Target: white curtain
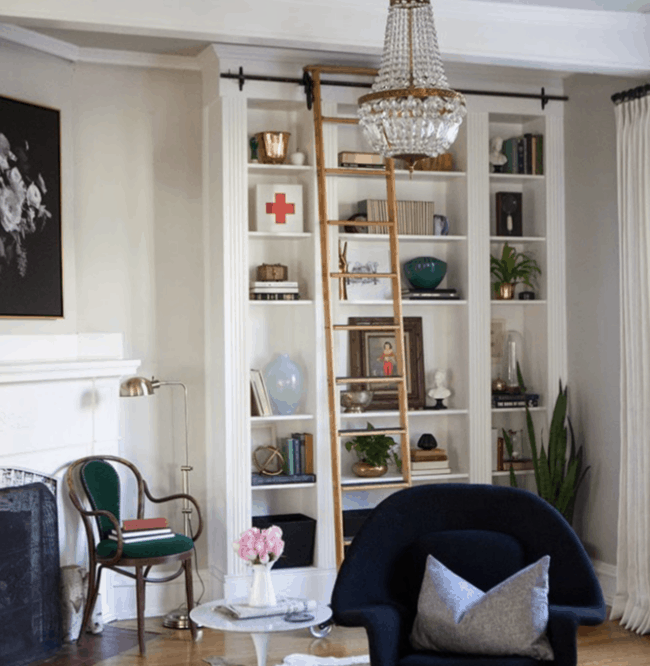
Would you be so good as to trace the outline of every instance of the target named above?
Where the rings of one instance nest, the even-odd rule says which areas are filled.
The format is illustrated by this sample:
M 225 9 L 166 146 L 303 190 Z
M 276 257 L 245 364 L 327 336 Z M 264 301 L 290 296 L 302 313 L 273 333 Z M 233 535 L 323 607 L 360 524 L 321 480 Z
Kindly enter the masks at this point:
M 644 97 L 615 105 L 617 137 L 621 328 L 621 457 L 617 561 L 617 590 L 612 610 L 612 619 L 620 619 L 623 626 L 640 634 L 650 633 L 650 97 Z

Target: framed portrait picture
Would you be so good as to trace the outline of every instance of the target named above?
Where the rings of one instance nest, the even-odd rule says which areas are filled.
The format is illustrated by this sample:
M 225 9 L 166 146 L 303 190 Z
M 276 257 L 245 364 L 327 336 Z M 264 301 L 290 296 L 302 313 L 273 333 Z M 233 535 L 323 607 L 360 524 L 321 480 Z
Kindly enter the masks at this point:
M 350 371 L 352 377 L 371 377 L 392 376 L 401 374 L 396 355 L 395 334 L 390 332 L 366 331 L 349 331 Z M 408 403 L 409 409 L 419 409 L 425 406 L 425 393 L 422 324 L 422 317 L 405 317 L 403 321 L 404 325 L 406 372 Z M 373 391 L 373 398 L 367 410 L 398 409 L 398 393 L 395 383 L 373 384 L 363 387 Z M 349 317 L 348 323 L 354 325 L 366 325 L 389 324 L 393 322 L 392 317 Z
M 63 317 L 62 250 L 61 227 L 60 119 L 58 110 L 0 96 L 0 317 Z

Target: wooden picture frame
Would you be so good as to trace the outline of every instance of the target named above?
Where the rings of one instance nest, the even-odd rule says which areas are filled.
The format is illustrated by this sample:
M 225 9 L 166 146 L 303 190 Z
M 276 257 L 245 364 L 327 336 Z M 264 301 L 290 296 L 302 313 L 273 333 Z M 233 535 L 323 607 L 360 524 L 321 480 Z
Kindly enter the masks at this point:
M 381 376 L 386 370 L 386 362 L 392 364 L 391 375 L 399 374 L 399 368 L 390 358 L 384 356 L 384 350 L 387 343 L 394 349 L 395 334 L 391 332 L 363 331 L 349 331 L 350 372 L 352 377 L 362 377 Z M 422 409 L 425 405 L 425 392 L 423 346 L 422 317 L 404 317 L 405 352 L 408 402 L 409 409 Z M 398 409 L 398 392 L 395 384 L 371 384 L 363 385 L 365 389 L 373 391 L 373 398 L 366 410 Z M 389 324 L 393 322 L 393 317 L 350 317 L 347 322 L 352 325 L 368 325 Z
M 60 114 L 58 110 L 0 96 L 0 317 L 33 318 L 63 318 L 63 274 L 61 219 L 61 151 Z

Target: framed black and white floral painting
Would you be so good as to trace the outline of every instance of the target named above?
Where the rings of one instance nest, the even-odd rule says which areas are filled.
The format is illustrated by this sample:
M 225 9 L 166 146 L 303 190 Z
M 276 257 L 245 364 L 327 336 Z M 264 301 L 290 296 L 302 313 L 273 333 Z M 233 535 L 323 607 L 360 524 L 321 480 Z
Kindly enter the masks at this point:
M 63 317 L 61 214 L 60 124 L 60 114 L 57 110 L 0 96 L 0 317 Z

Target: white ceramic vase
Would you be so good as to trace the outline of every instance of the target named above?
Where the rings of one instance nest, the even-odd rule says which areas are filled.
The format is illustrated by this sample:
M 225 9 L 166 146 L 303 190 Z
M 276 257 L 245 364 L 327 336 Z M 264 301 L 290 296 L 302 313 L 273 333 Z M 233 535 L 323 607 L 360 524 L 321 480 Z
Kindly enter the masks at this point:
M 251 565 L 252 571 L 252 579 L 249 594 L 248 605 L 252 607 L 266 607 L 275 606 L 277 603 L 271 575 L 271 568 L 275 562 L 269 562 L 265 564 L 255 564 Z

